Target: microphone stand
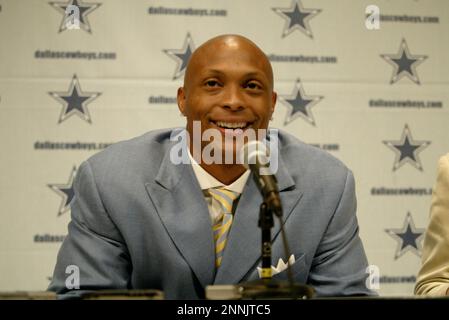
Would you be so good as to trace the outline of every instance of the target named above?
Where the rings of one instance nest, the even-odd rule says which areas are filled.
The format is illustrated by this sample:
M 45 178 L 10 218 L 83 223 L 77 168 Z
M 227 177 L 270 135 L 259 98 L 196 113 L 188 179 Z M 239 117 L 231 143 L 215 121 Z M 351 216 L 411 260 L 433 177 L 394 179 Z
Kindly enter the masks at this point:
M 261 279 L 271 279 L 272 275 L 271 262 L 272 249 L 271 236 L 271 229 L 274 225 L 273 216 L 272 214 L 268 214 L 268 210 L 266 202 L 263 202 L 260 207 L 259 219 L 258 224 L 259 228 L 261 228 L 262 242 L 261 252 L 262 254 L 262 263 L 261 268 L 262 266 Z
M 216 292 L 211 291 L 210 296 L 218 296 L 220 289 L 224 291 L 229 290 L 229 294 L 240 299 L 306 299 L 314 297 L 314 289 L 310 286 L 303 284 L 295 283 L 292 273 L 289 259 L 291 255 L 288 244 L 282 219 L 282 206 L 277 185 L 276 177 L 270 171 L 266 164 L 268 160 L 266 157 L 267 151 L 265 146 L 259 141 L 251 141 L 243 147 L 241 154 L 243 158 L 242 164 L 253 172 L 253 177 L 263 197 L 263 201 L 260 208 L 258 225 L 261 229 L 262 240 L 261 245 L 262 266 L 261 279 L 242 283 L 232 286 L 232 289 L 227 288 L 217 288 Z M 287 277 L 288 281 L 277 280 L 272 278 L 272 269 L 271 265 L 272 253 L 271 229 L 274 225 L 273 214 L 279 218 L 280 228 L 284 249 L 284 253 L 287 260 Z
M 262 263 L 261 279 L 243 283 L 237 285 L 242 299 L 308 299 L 314 297 L 314 289 L 307 285 L 294 282 L 289 260 L 290 252 L 284 229 L 282 218 L 282 210 L 274 210 L 268 205 L 265 199 L 260 208 L 258 225 L 261 229 L 262 239 L 261 251 Z M 284 251 L 287 261 L 287 269 L 288 281 L 284 281 L 272 279 L 272 271 L 271 267 L 272 253 L 271 229 L 274 225 L 273 216 L 273 210 L 279 219 L 284 247 Z

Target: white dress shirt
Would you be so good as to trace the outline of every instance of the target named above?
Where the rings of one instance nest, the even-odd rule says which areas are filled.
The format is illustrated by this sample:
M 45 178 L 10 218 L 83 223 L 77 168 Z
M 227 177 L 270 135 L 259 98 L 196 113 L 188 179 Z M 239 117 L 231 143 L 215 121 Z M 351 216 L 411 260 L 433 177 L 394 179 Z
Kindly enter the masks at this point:
M 224 187 L 229 190 L 233 191 L 239 194 L 241 194 L 249 176 L 251 170 L 246 170 L 238 179 L 229 185 L 226 185 L 219 181 L 211 175 L 198 164 L 192 156 L 189 150 L 188 154 L 192 165 L 192 167 L 195 175 L 199 183 L 200 187 L 203 191 L 204 196 L 207 203 L 212 224 L 214 224 L 221 214 L 221 210 L 220 206 L 216 201 L 212 201 L 212 198 L 207 191 L 211 188 Z

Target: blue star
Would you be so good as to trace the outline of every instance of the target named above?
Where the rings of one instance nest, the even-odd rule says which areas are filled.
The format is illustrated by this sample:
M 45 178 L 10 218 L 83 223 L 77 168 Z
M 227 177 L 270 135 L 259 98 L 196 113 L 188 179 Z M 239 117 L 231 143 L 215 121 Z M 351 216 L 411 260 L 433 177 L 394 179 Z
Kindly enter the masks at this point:
M 308 122 L 314 126 L 315 126 L 315 122 L 313 116 L 311 112 L 311 108 L 321 100 L 324 96 L 307 96 L 304 92 L 300 80 L 298 79 L 295 84 L 292 94 L 289 96 L 284 95 L 279 97 L 280 100 L 288 109 L 284 122 L 284 126 L 288 124 L 297 118 L 301 117 Z
M 413 140 L 410 129 L 406 123 L 402 135 L 399 141 L 384 141 L 382 142 L 395 152 L 396 158 L 393 167 L 394 172 L 407 162 L 412 165 L 419 170 L 423 171 L 422 165 L 420 161 L 419 154 L 423 149 L 430 145 L 431 141 L 421 141 Z
M 70 175 L 69 180 L 66 184 L 48 184 L 49 187 L 59 195 L 63 198 L 62 199 L 58 213 L 58 216 L 60 216 L 64 213 L 70 210 L 70 205 L 74 197 L 74 192 L 72 184 L 76 175 L 77 170 L 76 166 L 74 166 Z
M 189 33 L 188 32 L 182 49 L 170 49 L 162 50 L 169 56 L 176 61 L 177 65 L 173 78 L 175 80 L 181 77 L 184 73 L 191 55 L 194 50 L 194 46 L 193 41 Z
M 417 72 L 416 71 L 416 67 L 428 57 L 424 55 L 411 55 L 410 53 L 405 39 L 402 39 L 399 50 L 397 54 L 382 54 L 381 57 L 394 67 L 394 70 L 389 84 L 392 84 L 398 81 L 405 76 L 414 82 L 419 85 L 420 83 Z
M 53 1 L 48 3 L 59 12 L 63 14 L 63 18 L 61 24 L 59 28 L 59 32 L 67 30 L 68 21 L 67 20 L 67 15 L 66 10 L 69 5 L 77 6 L 79 10 L 79 17 L 80 27 L 88 33 L 92 33 L 90 25 L 87 16 L 89 14 L 99 7 L 102 3 L 84 3 L 80 0 L 69 0 L 67 2 L 63 2 Z
M 67 92 L 49 92 L 50 95 L 61 103 L 63 107 L 58 123 L 62 122 L 71 116 L 75 114 L 81 118 L 89 123 L 91 123 L 89 112 L 86 105 L 102 94 L 98 92 L 88 93 L 82 93 L 80 85 L 77 77 L 75 73 L 72 79 L 70 86 Z
M 395 255 L 395 260 L 399 258 L 403 255 L 408 251 L 411 251 L 419 257 L 421 253 L 422 248 L 421 239 L 425 231 L 425 228 L 415 228 L 414 222 L 410 213 L 408 212 L 404 221 L 403 227 L 400 229 L 386 229 L 385 231 L 396 240 L 398 244 Z
M 272 8 L 276 13 L 286 20 L 283 32 L 282 37 L 285 37 L 296 29 L 299 30 L 311 38 L 313 38 L 313 35 L 309 25 L 309 20 L 316 15 L 322 11 L 319 9 L 304 9 L 301 4 L 300 0 L 293 0 L 290 8 Z

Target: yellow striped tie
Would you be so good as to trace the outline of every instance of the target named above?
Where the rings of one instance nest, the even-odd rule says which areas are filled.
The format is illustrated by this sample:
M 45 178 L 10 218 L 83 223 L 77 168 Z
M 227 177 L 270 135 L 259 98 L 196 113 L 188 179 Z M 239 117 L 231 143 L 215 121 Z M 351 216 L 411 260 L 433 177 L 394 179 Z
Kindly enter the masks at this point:
M 212 197 L 215 200 L 219 203 L 222 210 L 222 212 L 219 219 L 214 223 L 213 228 L 215 244 L 215 250 L 216 256 L 215 263 L 217 270 L 221 263 L 225 247 L 228 234 L 233 221 L 232 209 L 233 203 L 236 198 L 238 198 L 239 194 L 235 192 L 222 188 L 215 188 L 213 189 L 209 189 L 209 193 Z

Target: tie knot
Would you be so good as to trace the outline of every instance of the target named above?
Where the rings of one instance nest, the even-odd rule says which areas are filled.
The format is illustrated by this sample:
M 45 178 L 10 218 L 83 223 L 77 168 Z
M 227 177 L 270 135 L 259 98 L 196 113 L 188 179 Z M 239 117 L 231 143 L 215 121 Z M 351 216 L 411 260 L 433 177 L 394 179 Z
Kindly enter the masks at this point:
M 214 199 L 220 204 L 222 208 L 224 213 L 232 213 L 232 209 L 233 203 L 238 197 L 239 193 L 220 187 L 221 188 L 213 188 L 209 189 L 209 193 L 212 197 Z

